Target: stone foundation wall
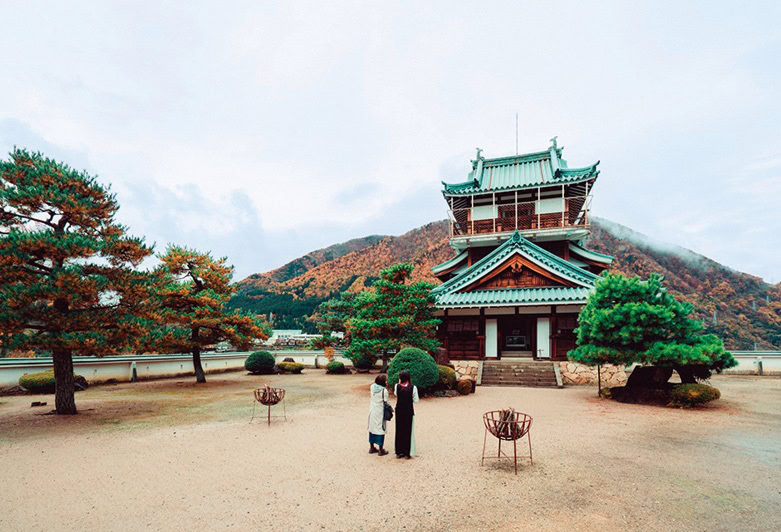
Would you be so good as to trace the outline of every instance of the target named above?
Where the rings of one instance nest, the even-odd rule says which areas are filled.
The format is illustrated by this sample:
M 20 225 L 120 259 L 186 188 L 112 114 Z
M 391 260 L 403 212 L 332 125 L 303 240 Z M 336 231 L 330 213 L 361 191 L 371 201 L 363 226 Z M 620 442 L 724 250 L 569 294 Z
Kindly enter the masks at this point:
M 458 379 L 469 378 L 477 382 L 480 363 L 479 361 L 465 361 L 453 360 L 451 362 L 455 369 Z
M 563 361 L 559 363 L 562 380 L 564 385 L 573 384 L 585 384 L 596 385 L 598 381 L 597 366 L 592 367 L 577 363 Z M 625 367 L 605 364 L 601 366 L 600 370 L 602 386 L 606 387 L 621 386 L 625 384 L 628 378 Z

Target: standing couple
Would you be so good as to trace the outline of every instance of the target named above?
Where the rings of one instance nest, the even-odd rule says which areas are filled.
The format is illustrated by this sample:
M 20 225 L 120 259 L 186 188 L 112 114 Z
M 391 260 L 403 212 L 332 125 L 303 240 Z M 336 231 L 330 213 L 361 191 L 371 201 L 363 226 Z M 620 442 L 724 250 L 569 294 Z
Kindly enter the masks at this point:
M 399 373 L 399 382 L 395 385 L 394 393 L 397 398 L 395 413 L 396 422 L 395 441 L 395 451 L 397 458 L 410 458 L 416 454 L 414 432 L 414 409 L 413 404 L 419 401 L 418 388 L 411 383 L 409 371 L 404 370 Z M 387 383 L 387 377 L 384 373 L 375 378 L 375 383 L 371 385 L 370 392 L 369 437 L 370 448 L 369 453 L 381 456 L 388 455 L 388 451 L 384 449 L 384 443 L 387 426 L 384 415 L 385 409 L 385 402 L 388 398 Z

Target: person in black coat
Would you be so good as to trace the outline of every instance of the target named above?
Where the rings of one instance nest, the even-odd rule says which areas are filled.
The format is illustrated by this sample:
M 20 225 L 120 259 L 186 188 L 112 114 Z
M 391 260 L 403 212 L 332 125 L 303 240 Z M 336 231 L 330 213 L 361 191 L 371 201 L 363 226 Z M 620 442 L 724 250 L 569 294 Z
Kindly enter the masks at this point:
M 394 392 L 397 398 L 395 415 L 396 419 L 395 444 L 395 451 L 397 458 L 410 458 L 416 455 L 414 431 L 414 408 L 413 404 L 419 402 L 419 396 L 417 387 L 412 384 L 410 378 L 410 373 L 404 369 L 399 375 L 399 381 L 394 388 Z

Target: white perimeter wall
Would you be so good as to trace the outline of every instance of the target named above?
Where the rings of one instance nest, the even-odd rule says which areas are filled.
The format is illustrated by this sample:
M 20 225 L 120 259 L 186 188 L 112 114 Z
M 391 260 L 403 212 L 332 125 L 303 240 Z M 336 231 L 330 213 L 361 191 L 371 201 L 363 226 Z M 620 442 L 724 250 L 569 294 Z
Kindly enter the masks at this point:
M 191 354 L 180 355 L 147 355 L 112 357 L 74 357 L 74 372 L 85 377 L 89 383 L 97 383 L 112 380 L 126 382 L 131 380 L 133 366 L 135 362 L 138 379 L 149 379 L 182 375 L 194 375 Z M 31 358 L 27 359 L 0 359 L 0 387 L 15 386 L 24 374 L 42 371 L 52 368 L 52 358 Z M 242 370 L 249 352 L 202 354 L 201 359 L 206 373 L 236 370 Z M 316 359 L 318 367 L 324 367 L 328 360 L 321 351 L 271 351 L 278 363 L 289 357 L 308 366 L 314 367 Z M 351 366 L 350 361 L 337 353 L 334 359 Z

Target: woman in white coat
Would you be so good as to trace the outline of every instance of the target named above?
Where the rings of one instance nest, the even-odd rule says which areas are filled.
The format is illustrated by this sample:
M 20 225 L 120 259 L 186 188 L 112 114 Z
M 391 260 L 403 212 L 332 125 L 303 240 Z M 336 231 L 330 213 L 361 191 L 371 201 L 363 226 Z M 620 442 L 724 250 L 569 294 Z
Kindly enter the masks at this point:
M 384 448 L 384 444 L 386 429 L 386 422 L 384 418 L 384 404 L 388 395 L 386 388 L 387 382 L 387 377 L 384 373 L 377 376 L 370 389 L 370 406 L 368 427 L 369 431 L 370 454 L 377 454 L 381 456 L 389 454 Z

